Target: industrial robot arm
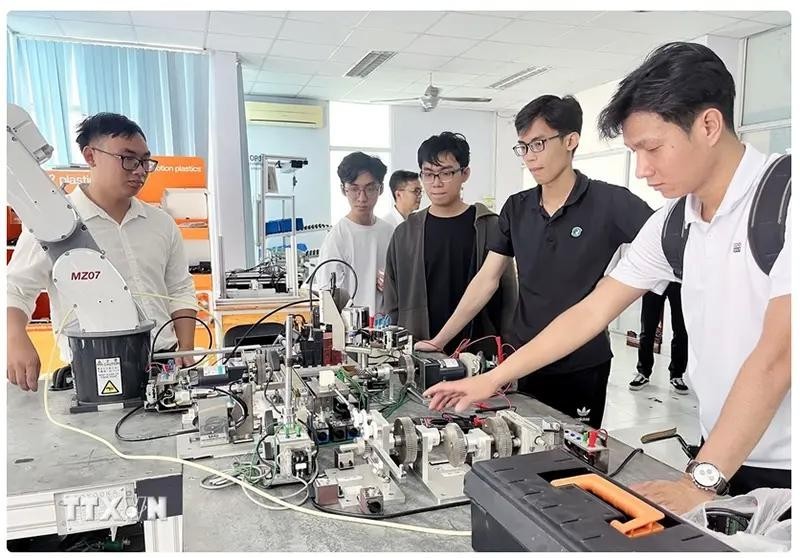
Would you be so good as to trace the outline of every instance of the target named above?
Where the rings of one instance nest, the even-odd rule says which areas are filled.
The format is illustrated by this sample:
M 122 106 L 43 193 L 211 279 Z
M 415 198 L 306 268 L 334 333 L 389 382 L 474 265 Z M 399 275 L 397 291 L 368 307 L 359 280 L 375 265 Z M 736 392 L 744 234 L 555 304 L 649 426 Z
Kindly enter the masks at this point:
M 40 165 L 49 159 L 54 151 L 41 134 L 28 113 L 20 107 L 9 103 L 7 109 L 7 178 L 9 203 L 22 221 L 23 225 L 39 242 L 53 263 L 52 280 L 60 295 L 73 308 L 82 331 L 88 333 L 124 332 L 137 328 L 140 323 L 138 308 L 124 280 L 97 245 L 68 198 L 49 178 Z

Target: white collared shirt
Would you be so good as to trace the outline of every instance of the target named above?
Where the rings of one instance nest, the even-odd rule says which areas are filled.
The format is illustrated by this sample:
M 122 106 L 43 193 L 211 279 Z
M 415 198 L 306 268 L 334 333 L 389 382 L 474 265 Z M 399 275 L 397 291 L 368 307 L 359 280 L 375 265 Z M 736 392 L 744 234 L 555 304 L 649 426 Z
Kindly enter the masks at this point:
M 688 336 L 689 353 L 687 381 L 697 394 L 702 435 L 707 439 L 721 413 L 722 408 L 745 360 L 755 348 L 762 333 L 765 312 L 770 299 L 790 294 L 791 209 L 787 218 L 784 246 L 768 277 L 761 271 L 752 255 L 748 241 L 748 219 L 757 184 L 769 165 L 778 155 L 766 156 L 748 144 L 719 208 L 709 223 L 701 219 L 699 199 L 690 194 L 685 205 L 685 223 L 691 224 L 684 254 L 682 290 L 682 304 Z M 671 200 L 648 220 L 620 262 L 610 275 L 626 285 L 649 290 L 664 281 L 677 281 L 662 249 L 661 237 L 665 216 L 676 200 Z M 782 469 L 790 469 L 790 407 L 791 393 L 787 393 L 770 425 L 745 462 L 748 466 Z
M 393 226 L 394 229 L 400 224 L 405 221 L 405 217 L 399 211 L 395 205 L 393 205 L 391 210 L 385 215 L 380 218 Z
M 97 244 L 125 281 L 132 293 L 146 293 L 166 296 L 188 302 L 182 303 L 149 296 L 133 296 L 147 318 L 155 320 L 156 324 L 152 334 L 179 309 L 193 309 L 196 303 L 194 285 L 189 271 L 181 234 L 173 218 L 166 213 L 135 198 L 131 198 L 131 206 L 120 224 L 87 197 L 79 186 L 67 195 Z M 71 303 L 60 296 L 52 281 L 52 262 L 33 235 L 24 228 L 7 268 L 7 305 L 21 309 L 30 317 L 35 308 L 35 301 L 42 289 L 47 289 L 50 298 L 51 320 L 54 329 L 59 327 Z M 177 339 L 173 327 L 169 326 L 159 335 L 156 350 L 162 350 L 176 345 Z M 71 361 L 66 338 L 58 336 L 63 360 Z

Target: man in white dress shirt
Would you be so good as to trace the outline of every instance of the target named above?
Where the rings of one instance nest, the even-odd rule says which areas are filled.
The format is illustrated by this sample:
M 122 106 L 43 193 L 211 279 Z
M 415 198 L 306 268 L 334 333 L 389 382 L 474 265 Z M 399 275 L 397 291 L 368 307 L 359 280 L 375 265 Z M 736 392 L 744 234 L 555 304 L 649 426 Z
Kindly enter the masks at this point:
M 392 209 L 381 218 L 396 228 L 401 223 L 405 221 L 411 213 L 418 210 L 420 205 L 423 190 L 419 178 L 419 174 L 412 171 L 402 170 L 398 170 L 391 174 L 389 185 L 394 202 Z
M 165 212 L 135 198 L 157 164 L 151 157 L 144 133 L 138 125 L 123 115 L 108 113 L 99 113 L 84 120 L 78 127 L 77 142 L 91 173 L 90 183 L 75 188 L 68 196 L 96 243 L 123 278 L 132 292 L 158 295 L 172 299 L 133 295 L 147 317 L 156 321 L 154 332 L 168 320 L 182 316 L 194 317 L 195 291 L 184 250 L 182 236 L 173 218 Z M 23 230 L 7 268 L 7 379 L 24 390 L 37 391 L 41 364 L 39 356 L 26 330 L 36 299 L 45 288 L 49 293 L 53 329 L 58 328 L 68 312 L 70 302 L 62 299 L 52 281 L 52 263 L 31 232 Z M 159 335 L 156 351 L 169 349 L 194 350 L 195 320 L 179 318 Z M 63 361 L 71 359 L 66 338 L 59 334 L 58 341 Z M 190 360 L 176 359 L 179 365 L 188 364 Z

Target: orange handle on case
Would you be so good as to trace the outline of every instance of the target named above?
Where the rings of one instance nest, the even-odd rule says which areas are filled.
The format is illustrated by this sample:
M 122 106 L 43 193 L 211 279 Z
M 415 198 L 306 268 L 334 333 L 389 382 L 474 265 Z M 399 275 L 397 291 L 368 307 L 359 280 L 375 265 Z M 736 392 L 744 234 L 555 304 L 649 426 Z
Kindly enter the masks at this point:
M 596 474 L 593 473 L 554 480 L 550 483 L 556 487 L 568 485 L 575 485 L 599 497 L 632 518 L 624 523 L 617 520 L 611 521 L 610 525 L 623 534 L 631 538 L 652 534 L 664 530 L 664 526 L 657 522 L 665 517 L 662 512 L 611 482 L 607 479 Z

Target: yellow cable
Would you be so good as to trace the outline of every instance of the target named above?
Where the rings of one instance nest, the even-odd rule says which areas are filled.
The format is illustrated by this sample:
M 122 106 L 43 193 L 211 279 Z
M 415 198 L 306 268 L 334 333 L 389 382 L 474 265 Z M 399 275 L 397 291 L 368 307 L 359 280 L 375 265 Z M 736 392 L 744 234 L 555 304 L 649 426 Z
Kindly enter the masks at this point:
M 327 513 L 314 509 L 304 508 L 287 502 L 224 472 L 198 463 L 168 456 L 150 455 L 134 455 L 122 453 L 111 443 L 105 439 L 92 433 L 70 425 L 59 422 L 51 415 L 48 404 L 48 391 L 46 383 L 43 390 L 43 403 L 45 412 L 49 421 L 56 426 L 87 437 L 105 446 L 113 453 L 123 459 L 135 461 L 159 461 L 178 464 L 212 474 L 241 486 L 244 490 L 252 492 L 288 509 L 309 515 L 352 523 L 356 523 L 373 526 L 437 535 L 468 537 L 472 535 L 471 531 L 464 531 L 430 528 L 407 524 L 336 515 Z M 51 350 L 48 365 L 48 369 L 53 363 L 56 345 Z M 71 310 L 63 319 L 61 328 L 72 312 Z

